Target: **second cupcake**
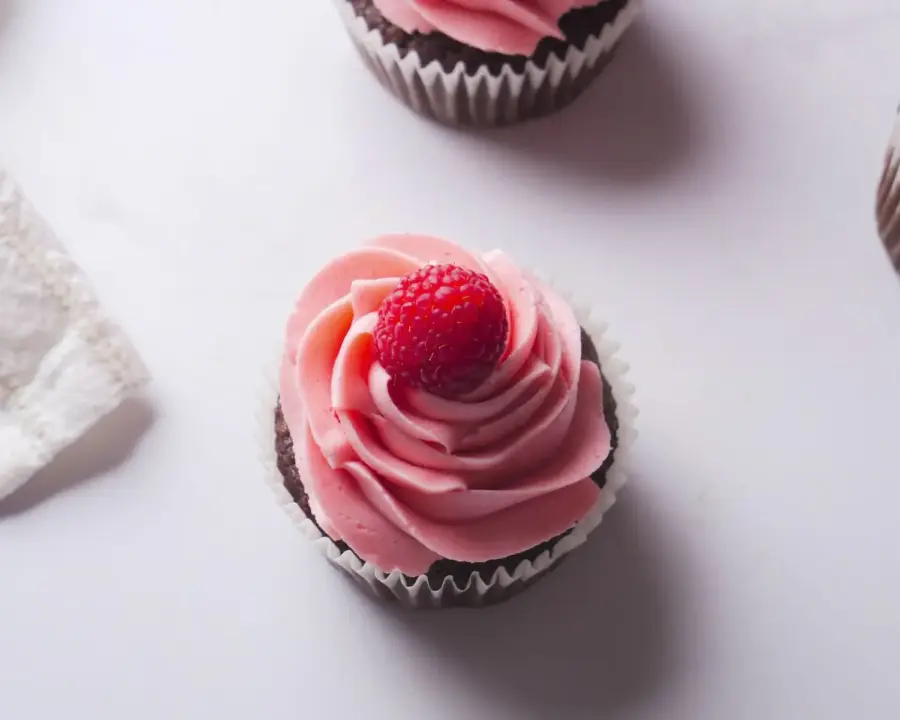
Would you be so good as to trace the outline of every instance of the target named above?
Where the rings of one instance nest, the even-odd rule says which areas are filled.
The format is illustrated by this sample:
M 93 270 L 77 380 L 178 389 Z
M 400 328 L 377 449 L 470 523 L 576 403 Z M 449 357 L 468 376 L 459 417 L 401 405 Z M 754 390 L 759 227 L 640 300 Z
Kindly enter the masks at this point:
M 489 127 L 514 123 L 546 115 L 571 103 L 604 68 L 624 32 L 638 16 L 641 0 L 433 0 L 335 0 L 348 31 L 365 62 L 385 87 L 418 113 L 447 124 Z
M 877 193 L 876 208 L 878 229 L 884 245 L 896 270 L 900 274 L 900 110 L 899 108 L 894 128 L 885 156 L 883 170 Z
M 633 436 L 629 386 L 622 380 L 623 364 L 611 357 L 614 347 L 551 288 L 519 268 L 502 251 L 476 256 L 449 242 L 425 236 L 396 235 L 378 238 L 370 245 L 340 257 L 321 270 L 300 295 L 288 325 L 277 397 L 266 398 L 263 416 L 263 443 L 273 488 L 303 531 L 336 565 L 379 594 L 418 607 L 481 605 L 506 599 L 545 573 L 587 538 L 625 479 L 620 463 Z

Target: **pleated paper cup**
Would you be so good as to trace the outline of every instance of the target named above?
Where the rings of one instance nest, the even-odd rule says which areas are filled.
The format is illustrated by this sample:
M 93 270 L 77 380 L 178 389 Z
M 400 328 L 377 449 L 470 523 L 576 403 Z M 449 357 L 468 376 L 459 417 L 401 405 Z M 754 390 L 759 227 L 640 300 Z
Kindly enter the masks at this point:
M 349 34 L 363 60 L 384 87 L 417 113 L 442 123 L 455 126 L 492 127 L 514 124 L 546 115 L 565 107 L 577 98 L 608 63 L 623 34 L 639 15 L 643 0 L 631 0 L 599 34 L 590 36 L 582 48 L 570 46 L 562 60 L 553 53 L 541 65 L 529 59 L 521 71 L 505 64 L 497 75 L 484 65 L 471 73 L 461 60 L 451 71 L 445 70 L 437 60 L 424 65 L 417 52 L 402 53 L 396 45 L 385 41 L 378 29 L 370 28 L 365 19 L 356 15 L 348 0 L 335 0 Z
M 876 210 L 879 233 L 886 249 L 896 270 L 900 273 L 900 114 L 898 114 L 893 133 L 889 142 L 885 157 L 883 171 L 877 194 Z
M 512 573 L 500 566 L 488 579 L 474 571 L 461 587 L 452 576 L 446 577 L 440 587 L 432 587 L 426 575 L 410 577 L 396 571 L 387 573 L 371 563 L 363 561 L 350 550 L 342 550 L 308 517 L 286 489 L 283 476 L 278 468 L 274 416 L 278 401 L 278 372 L 273 370 L 262 397 L 259 418 L 259 444 L 266 480 L 278 502 L 301 533 L 334 565 L 376 596 L 412 608 L 480 607 L 504 601 L 518 593 L 559 565 L 562 559 L 585 542 L 589 534 L 597 528 L 604 513 L 615 504 L 617 494 L 627 480 L 627 467 L 631 449 L 636 436 L 634 421 L 637 411 L 631 401 L 635 389 L 626 379 L 628 365 L 616 357 L 618 345 L 607 337 L 605 324 L 591 321 L 588 312 L 575 308 L 580 323 L 592 340 L 597 352 L 602 374 L 612 393 L 618 427 L 616 434 L 617 444 L 598 502 L 589 514 L 533 561 L 522 560 Z

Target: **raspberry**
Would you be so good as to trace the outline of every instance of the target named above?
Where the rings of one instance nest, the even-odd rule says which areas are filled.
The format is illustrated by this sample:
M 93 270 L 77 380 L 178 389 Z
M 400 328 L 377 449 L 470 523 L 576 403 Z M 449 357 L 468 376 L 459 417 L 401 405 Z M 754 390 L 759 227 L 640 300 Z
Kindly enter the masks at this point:
M 379 308 L 374 337 L 378 360 L 396 383 L 411 387 L 418 387 L 444 397 L 455 397 L 474 389 L 486 379 L 504 352 L 509 330 L 506 310 L 499 292 L 486 276 L 455 265 L 426 265 L 404 277 Z

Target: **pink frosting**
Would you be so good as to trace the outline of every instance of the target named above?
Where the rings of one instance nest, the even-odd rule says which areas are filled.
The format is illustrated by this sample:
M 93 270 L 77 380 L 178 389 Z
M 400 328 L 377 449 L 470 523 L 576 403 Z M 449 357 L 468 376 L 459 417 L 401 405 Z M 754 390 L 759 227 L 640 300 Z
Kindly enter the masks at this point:
M 387 19 L 408 33 L 439 31 L 460 42 L 486 51 L 515 55 L 532 55 L 541 39 L 545 37 L 564 38 L 559 26 L 559 19 L 572 9 L 598 4 L 599 0 L 375 0 L 375 5 Z
M 295 443 L 297 464 L 318 523 L 333 540 L 344 540 L 361 558 L 384 570 L 419 575 L 440 557 L 475 563 L 519 553 L 568 530 L 596 504 L 600 491 L 590 476 L 611 452 L 611 437 L 603 415 L 602 380 L 596 364 L 581 360 L 581 330 L 571 308 L 549 288 L 522 271 L 501 251 L 477 257 L 446 241 L 424 236 L 398 235 L 381 238 L 332 262 L 313 278 L 300 297 L 288 324 L 280 384 L 282 409 Z M 462 398 L 446 399 L 415 389 L 396 390 L 375 357 L 372 336 L 380 303 L 403 276 L 431 262 L 452 263 L 486 273 L 504 297 L 511 323 L 505 356 L 482 386 Z

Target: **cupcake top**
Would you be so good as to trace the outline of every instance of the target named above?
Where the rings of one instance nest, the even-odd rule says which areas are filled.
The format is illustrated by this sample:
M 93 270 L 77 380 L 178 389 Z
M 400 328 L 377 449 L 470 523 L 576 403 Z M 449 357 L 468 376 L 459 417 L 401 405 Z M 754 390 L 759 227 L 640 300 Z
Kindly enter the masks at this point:
M 601 492 L 591 477 L 611 452 L 611 437 L 603 412 L 603 383 L 598 366 L 582 358 L 581 329 L 571 308 L 552 290 L 519 268 L 500 250 L 478 257 L 447 241 L 424 236 L 396 235 L 383 237 L 330 263 L 312 279 L 298 300 L 288 324 L 280 384 L 282 410 L 294 441 L 297 465 L 317 523 L 334 541 L 343 540 L 363 559 L 384 570 L 420 576 L 439 558 L 478 563 L 517 554 L 563 533 L 588 514 Z
M 376 7 L 388 20 L 408 33 L 418 32 L 427 33 L 438 31 L 462 43 L 485 51 L 513 55 L 532 55 L 541 39 L 548 37 L 565 39 L 559 27 L 559 19 L 572 9 L 594 5 L 604 0 L 374 0 Z

